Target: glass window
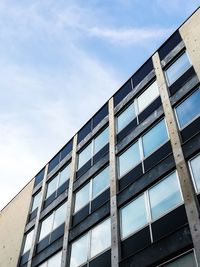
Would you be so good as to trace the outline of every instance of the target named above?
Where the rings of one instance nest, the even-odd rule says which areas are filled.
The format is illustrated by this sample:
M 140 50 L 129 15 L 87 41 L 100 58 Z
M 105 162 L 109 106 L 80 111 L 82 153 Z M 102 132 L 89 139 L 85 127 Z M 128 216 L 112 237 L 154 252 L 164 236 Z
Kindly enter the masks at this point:
M 64 204 L 55 210 L 45 219 L 42 221 L 41 226 L 39 241 L 41 240 L 48 235 L 65 221 L 66 209 L 67 203 L 65 202 Z
M 40 191 L 35 195 L 33 196 L 32 207 L 31 212 L 35 210 L 37 207 L 38 209 L 39 204 L 41 200 L 41 191 Z
M 49 259 L 47 263 L 47 267 L 56 267 L 54 266 L 59 267 L 61 266 L 61 262 L 62 252 L 61 250 L 60 252 L 56 254 Z
M 75 267 L 79 266 L 85 262 L 87 261 L 88 249 L 88 240 L 89 236 L 87 232 L 83 237 L 80 238 L 76 241 L 72 243 L 71 253 L 70 266 L 71 267 Z
M 67 207 L 67 203 L 64 203 L 63 205 L 58 208 L 55 212 L 53 226 L 53 230 L 57 228 L 59 226 L 65 222 L 66 212 Z
M 87 162 L 91 159 L 92 155 L 92 143 L 90 143 L 87 147 L 78 154 L 78 169 L 79 169 Z
M 122 154 L 120 155 L 118 159 L 119 167 L 119 176 L 121 177 L 130 170 L 137 165 L 140 161 L 139 144 L 140 143 L 136 142 L 130 147 Z
M 96 176 L 95 177 L 92 181 L 93 185 L 92 183 L 92 198 L 94 198 L 106 189 L 109 185 L 109 167 L 107 167 Z
M 53 212 L 52 214 L 42 221 L 41 226 L 39 241 L 41 240 L 49 234 L 50 234 L 50 233 L 52 229 L 53 217 L 54 217 Z
M 88 203 L 89 203 L 90 199 L 90 183 L 89 183 L 86 185 L 76 193 L 75 198 L 75 208 L 74 212 L 77 212 L 79 210 Z
M 156 219 L 162 215 L 182 202 L 182 199 L 178 182 L 178 178 L 177 177 L 176 172 L 174 172 L 166 178 L 157 184 L 149 190 L 149 195 L 151 211 L 152 219 Z
M 190 164 L 192 175 L 194 179 L 196 187 L 199 193 L 200 189 L 200 155 L 199 155 L 197 156 L 190 161 Z
M 135 111 L 135 107 L 134 103 L 130 105 L 118 116 L 117 117 L 117 133 L 118 133 L 130 123 L 136 116 Z
M 190 68 L 191 64 L 190 63 L 187 55 L 185 51 L 173 64 L 166 69 L 165 73 L 168 85 L 170 86 L 171 85 Z
M 147 217 L 145 205 L 145 199 L 144 194 L 143 194 L 127 205 L 120 210 L 121 226 L 121 237 L 124 238 L 135 232 L 147 224 Z
M 109 137 L 108 127 L 94 139 L 94 155 L 102 148 L 108 143 Z
M 59 187 L 63 184 L 68 180 L 70 176 L 71 164 L 68 164 L 59 174 L 59 182 L 58 187 Z
M 31 231 L 27 234 L 26 234 L 24 246 L 23 253 L 21 254 L 24 254 L 28 251 L 30 250 L 32 243 L 33 238 L 33 234 L 34 230 Z
M 110 219 L 109 219 L 96 226 L 91 232 L 91 257 L 93 257 L 106 249 L 111 246 L 111 228 Z
M 166 141 L 167 141 L 168 137 L 167 131 L 166 129 L 166 125 L 164 120 L 161 121 L 147 132 L 142 138 L 143 146 L 144 157 L 148 156 L 151 153 L 155 150 Z
M 196 262 L 194 255 L 194 253 L 192 252 L 189 253 L 184 255 L 170 262 L 163 265 L 161 266 L 164 267 L 197 267 Z
M 137 99 L 138 107 L 138 113 L 140 113 L 142 111 L 156 99 L 159 95 L 159 92 L 156 80 L 155 82 L 150 85 Z
M 181 128 L 188 124 L 188 123 L 200 114 L 200 89 L 197 90 L 179 105 L 176 108 L 176 112 L 178 120 L 180 127 Z
M 46 198 L 47 198 L 53 194 L 57 189 L 59 176 L 58 175 L 52 179 L 47 185 L 47 189 Z
M 54 266 L 59 267 L 61 266 L 61 263 L 62 251 L 58 252 L 58 253 L 54 255 L 46 261 L 37 267 L 56 267 Z

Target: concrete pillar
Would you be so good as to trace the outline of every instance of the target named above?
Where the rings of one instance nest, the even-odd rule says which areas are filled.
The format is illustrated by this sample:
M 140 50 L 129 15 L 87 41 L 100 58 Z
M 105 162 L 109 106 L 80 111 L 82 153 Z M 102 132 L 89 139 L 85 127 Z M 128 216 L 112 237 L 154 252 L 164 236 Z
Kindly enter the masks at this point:
M 76 177 L 76 168 L 77 166 L 76 161 L 77 139 L 77 135 L 75 135 L 73 139 L 72 162 L 71 160 L 71 174 L 69 183 L 68 194 L 67 212 L 66 214 L 65 227 L 63 245 L 62 254 L 62 258 L 61 267 L 66 267 L 67 263 L 67 257 L 69 254 L 68 252 L 69 232 L 71 225 L 73 210 L 73 187 L 74 181 Z
M 117 193 L 118 187 L 117 189 L 118 183 L 116 167 L 115 145 L 115 127 L 114 106 L 113 99 L 112 97 L 109 101 L 109 145 L 110 175 L 110 203 L 111 225 L 111 267 L 115 267 L 119 266 L 120 254 L 120 249 L 119 244 L 120 246 L 119 226 L 119 222 L 117 204 Z
M 199 205 L 197 201 L 196 196 L 188 168 L 187 164 L 184 157 L 181 145 L 181 139 L 180 141 L 179 130 L 175 118 L 174 112 L 171 105 L 169 97 L 168 90 L 164 74 L 161 65 L 159 55 L 160 54 L 156 53 L 152 57 L 157 79 L 158 85 L 163 107 L 166 120 L 168 128 L 173 153 L 178 174 L 182 192 L 188 221 L 195 250 L 198 264 L 200 267 L 200 220 L 199 218 L 200 214 Z
M 27 267 L 31 267 L 32 263 L 32 259 L 35 253 L 37 243 L 39 232 L 40 215 L 42 208 L 43 202 L 45 198 L 45 192 L 46 182 L 48 171 L 48 163 L 45 167 L 44 177 L 43 179 L 41 193 L 41 201 L 38 207 L 36 219 L 34 229 L 32 244 L 30 251 L 28 260 Z

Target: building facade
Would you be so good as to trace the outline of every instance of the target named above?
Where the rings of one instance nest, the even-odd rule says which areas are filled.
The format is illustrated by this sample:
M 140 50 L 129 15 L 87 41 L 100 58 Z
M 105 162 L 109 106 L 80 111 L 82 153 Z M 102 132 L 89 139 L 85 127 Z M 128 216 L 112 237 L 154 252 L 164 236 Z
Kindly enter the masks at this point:
M 89 266 L 118 267 L 132 266 L 137 267 L 163 266 L 170 267 L 174 266 L 191 267 L 200 266 L 200 105 L 200 7 L 141 67 L 80 130 L 35 177 L 33 182 L 30 205 L 23 231 L 23 239 L 17 263 L 10 266 L 25 267 L 84 267 Z M 2 267 L 9 266 L 2 261 Z

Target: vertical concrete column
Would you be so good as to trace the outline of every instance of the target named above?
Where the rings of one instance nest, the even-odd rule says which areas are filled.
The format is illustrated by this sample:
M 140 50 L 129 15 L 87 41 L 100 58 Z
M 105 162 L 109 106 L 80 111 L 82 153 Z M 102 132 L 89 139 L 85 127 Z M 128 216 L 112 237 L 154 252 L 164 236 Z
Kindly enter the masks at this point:
M 115 147 L 115 127 L 114 106 L 113 99 L 112 97 L 109 101 L 109 146 L 110 176 L 110 203 L 111 225 L 111 267 L 115 267 L 119 266 L 120 253 L 120 249 L 119 247 L 120 243 L 119 230 L 119 222 L 117 204 L 117 187 L 118 183 L 117 178 L 116 164 Z
M 160 59 L 157 52 L 153 57 L 153 62 L 155 70 L 160 94 L 162 102 L 168 128 L 173 153 L 178 174 L 182 192 L 185 206 L 187 216 L 190 230 L 197 258 L 198 266 L 200 266 L 200 220 L 199 215 L 200 217 L 199 207 L 194 190 L 187 164 L 184 157 L 179 134 L 179 130 L 175 119 L 174 112 L 171 105 L 169 97 L 168 90 L 166 83 L 164 74 L 161 66 Z
M 38 207 L 36 219 L 35 224 L 33 237 L 32 244 L 30 251 L 29 256 L 27 267 L 31 267 L 32 263 L 32 259 L 35 253 L 36 245 L 37 245 L 37 241 L 39 233 L 39 227 L 40 215 L 42 208 L 43 202 L 45 198 L 45 190 L 46 182 L 48 171 L 48 163 L 45 167 L 44 177 L 43 180 L 41 192 L 41 201 Z
M 69 255 L 68 250 L 69 232 L 71 225 L 73 209 L 73 185 L 76 175 L 76 165 L 77 167 L 76 161 L 77 139 L 77 135 L 75 135 L 73 139 L 72 162 L 71 160 L 71 172 L 69 184 L 68 193 L 68 197 L 67 208 L 65 224 L 64 236 L 62 254 L 62 258 L 61 267 L 66 267 L 67 263 L 67 255 Z
M 180 27 L 179 31 L 182 38 L 184 42 L 187 49 L 187 52 L 195 70 L 200 80 L 200 8 L 198 8 L 196 12 Z

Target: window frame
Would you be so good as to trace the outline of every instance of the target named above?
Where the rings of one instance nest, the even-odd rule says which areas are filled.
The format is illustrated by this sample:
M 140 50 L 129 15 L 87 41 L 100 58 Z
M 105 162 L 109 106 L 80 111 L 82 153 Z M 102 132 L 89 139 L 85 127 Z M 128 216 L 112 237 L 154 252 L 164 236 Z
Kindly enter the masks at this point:
M 149 157 L 160 148 L 167 143 L 170 139 L 169 132 L 167 124 L 166 119 L 165 117 L 162 117 L 147 129 L 141 136 L 136 139 L 124 149 L 118 154 L 116 155 L 117 159 L 116 161 L 117 163 L 117 175 L 119 180 L 136 167 L 137 165 L 142 164 L 142 169 L 144 174 L 144 160 Z M 164 120 L 167 136 L 168 137 L 166 141 L 161 144 L 149 154 L 146 156 L 144 156 L 143 143 L 142 139 L 145 134 L 146 134 L 158 124 L 162 121 L 163 120 Z M 127 170 L 123 175 L 124 176 L 120 176 L 120 170 L 119 157 L 124 153 L 133 145 L 138 142 L 139 149 L 140 159 L 139 163 L 137 164 L 132 168 Z
M 51 240 L 51 237 L 53 232 L 64 223 L 65 223 L 65 220 L 54 229 L 54 224 L 56 211 L 61 207 L 64 205 L 66 205 L 66 211 L 65 216 L 66 218 L 67 208 L 67 204 L 68 202 L 66 201 L 64 202 L 63 202 L 59 205 L 52 211 L 45 216 L 45 217 L 40 220 L 39 226 L 39 230 L 38 235 L 37 244 L 39 243 L 45 238 L 49 235 L 48 244 Z M 40 239 L 41 231 L 42 227 L 42 223 L 49 217 L 52 215 L 53 216 L 52 219 L 51 226 L 51 230 L 47 235 L 43 236 L 44 237 Z
M 156 83 L 157 85 L 157 79 L 154 77 L 148 84 L 144 86 L 143 90 L 131 101 L 127 104 L 117 113 L 115 117 L 116 129 L 116 134 L 119 134 L 129 123 L 135 119 L 136 119 L 137 123 L 138 126 L 139 124 L 139 115 L 147 108 L 159 97 L 160 97 L 160 92 L 157 97 L 152 100 L 145 108 L 140 111 L 139 110 L 138 102 L 138 98 L 146 91 L 150 88 L 152 84 Z M 134 107 L 135 113 L 135 117 L 123 128 L 119 131 L 118 128 L 118 117 L 127 109 L 131 106 L 132 104 Z M 159 88 L 158 88 L 158 92 L 159 92 Z M 158 84 L 157 86 L 158 87 Z
M 61 174 L 64 169 L 69 167 L 70 169 L 70 173 L 71 171 L 71 161 L 69 162 L 57 172 L 56 173 L 54 176 L 47 180 L 45 188 L 45 197 L 44 201 L 48 199 L 51 195 L 55 193 L 55 196 L 57 199 L 58 195 L 58 191 L 61 186 L 70 179 L 71 173 L 64 183 L 62 183 L 59 187 L 59 183 L 61 178 Z M 47 197 L 48 187 L 48 186 L 54 179 L 58 179 L 57 180 L 55 191 L 53 191 L 53 193 Z
M 21 251 L 20 255 L 21 253 L 21 257 L 22 257 L 28 252 L 29 252 L 33 244 L 33 241 L 35 228 L 33 228 L 31 229 L 25 233 L 23 239 L 23 243 Z M 27 237 L 32 231 L 32 238 L 30 248 L 28 250 L 24 251 L 26 244 Z
M 123 241 L 134 235 L 143 229 L 148 226 L 149 228 L 151 241 L 153 242 L 153 235 L 151 227 L 151 224 L 163 217 L 167 214 L 184 204 L 184 201 L 182 192 L 179 179 L 178 174 L 176 169 L 175 169 L 168 174 L 148 188 L 135 197 L 128 201 L 129 202 L 119 208 L 120 228 L 120 240 Z M 173 174 L 174 173 L 175 173 L 177 178 L 178 186 L 181 198 L 181 202 L 169 209 L 163 213 L 155 219 L 152 218 L 152 215 L 150 201 L 149 192 L 151 188 L 155 187 L 155 186 L 163 181 Z M 133 202 L 142 195 L 144 195 L 144 200 L 145 208 L 147 219 L 147 223 L 133 232 L 124 237 L 122 237 L 122 214 L 121 210 Z
M 190 253 L 193 253 L 194 254 L 195 264 L 196 262 L 196 267 L 198 267 L 196 256 L 196 254 L 194 248 L 193 248 L 189 250 L 187 250 L 187 251 L 180 254 L 162 263 L 163 264 L 156 265 L 156 267 L 162 267 L 166 264 L 170 263 L 179 258 L 181 258 L 181 257 Z
M 197 154 L 193 156 L 193 157 L 188 160 L 188 164 L 190 173 L 192 180 L 195 191 L 196 194 L 200 194 L 200 190 L 198 190 L 197 186 L 193 172 L 191 164 L 191 161 L 199 156 L 200 156 L 200 153 L 197 153 Z
M 109 143 L 109 126 L 107 123 L 106 126 L 105 126 L 92 137 L 79 151 L 77 151 L 76 155 L 77 159 L 76 168 L 76 172 L 80 170 L 87 162 L 91 160 L 91 163 L 93 166 L 94 162 L 94 156 Z M 108 129 L 108 142 L 99 150 L 95 153 L 95 139 L 105 131 L 103 130 L 105 130 Z M 79 156 L 91 143 L 91 156 L 84 164 L 79 167 Z
M 75 267 L 79 267 L 83 266 L 94 259 L 98 257 L 110 249 L 111 249 L 112 241 L 111 242 L 110 246 L 106 248 L 97 254 L 95 256 L 91 257 L 91 251 L 92 245 L 91 247 L 92 242 L 90 241 L 92 241 L 91 236 L 92 238 L 92 230 L 93 230 L 102 224 L 106 221 L 109 220 L 110 222 L 110 241 L 111 239 L 111 220 L 110 216 L 104 219 L 96 225 L 91 228 L 85 233 L 78 237 L 78 238 L 71 242 L 70 247 L 69 267 L 71 266 L 71 258 L 72 246 L 74 242 L 76 242 L 84 236 L 87 235 L 87 249 L 88 247 L 87 256 L 87 260 L 81 264 Z
M 175 58 L 164 67 L 164 74 L 166 81 L 166 85 L 167 83 L 168 88 L 172 86 L 184 73 L 185 75 L 185 72 L 193 66 L 189 56 L 186 49 L 183 50 L 179 52 L 181 53 L 177 53 L 179 54 L 175 56 Z M 168 77 L 166 73 L 167 70 L 180 58 L 181 58 L 181 57 L 184 53 L 186 54 L 190 65 L 189 68 L 186 69 L 181 75 L 176 78 L 174 82 L 170 84 L 169 81 Z
M 93 193 L 93 181 L 95 178 L 96 177 L 107 168 L 109 173 L 109 166 L 111 165 L 106 165 L 95 173 L 90 179 L 89 177 L 89 182 L 87 179 L 87 182 L 82 186 L 75 192 L 74 191 L 73 212 L 73 216 L 77 214 L 78 212 L 89 204 L 89 213 L 91 213 L 91 202 L 97 198 L 100 195 L 104 192 L 109 188 L 110 188 L 110 181 L 108 185 L 109 186 L 107 186 L 97 194 L 94 198 L 92 197 Z M 76 194 L 81 190 L 88 184 L 89 184 L 89 202 L 88 202 L 79 209 L 75 211 L 76 199 Z M 109 180 L 109 177 L 108 178 Z
M 179 105 L 180 105 L 194 93 L 198 90 L 200 91 L 200 86 L 195 87 L 189 94 L 187 94 L 174 108 L 174 112 L 175 116 L 178 126 L 179 130 L 182 131 L 184 129 L 190 124 L 198 118 L 200 117 L 200 113 L 197 115 L 191 120 L 182 127 L 180 125 L 178 115 L 176 109 Z
M 30 208 L 29 214 L 30 214 L 36 210 L 36 208 L 37 210 L 42 201 L 42 191 L 40 188 L 37 192 L 32 195 L 31 203 Z M 39 205 L 34 209 L 33 210 L 34 199 L 36 195 L 37 195 L 40 194 L 40 198 Z

